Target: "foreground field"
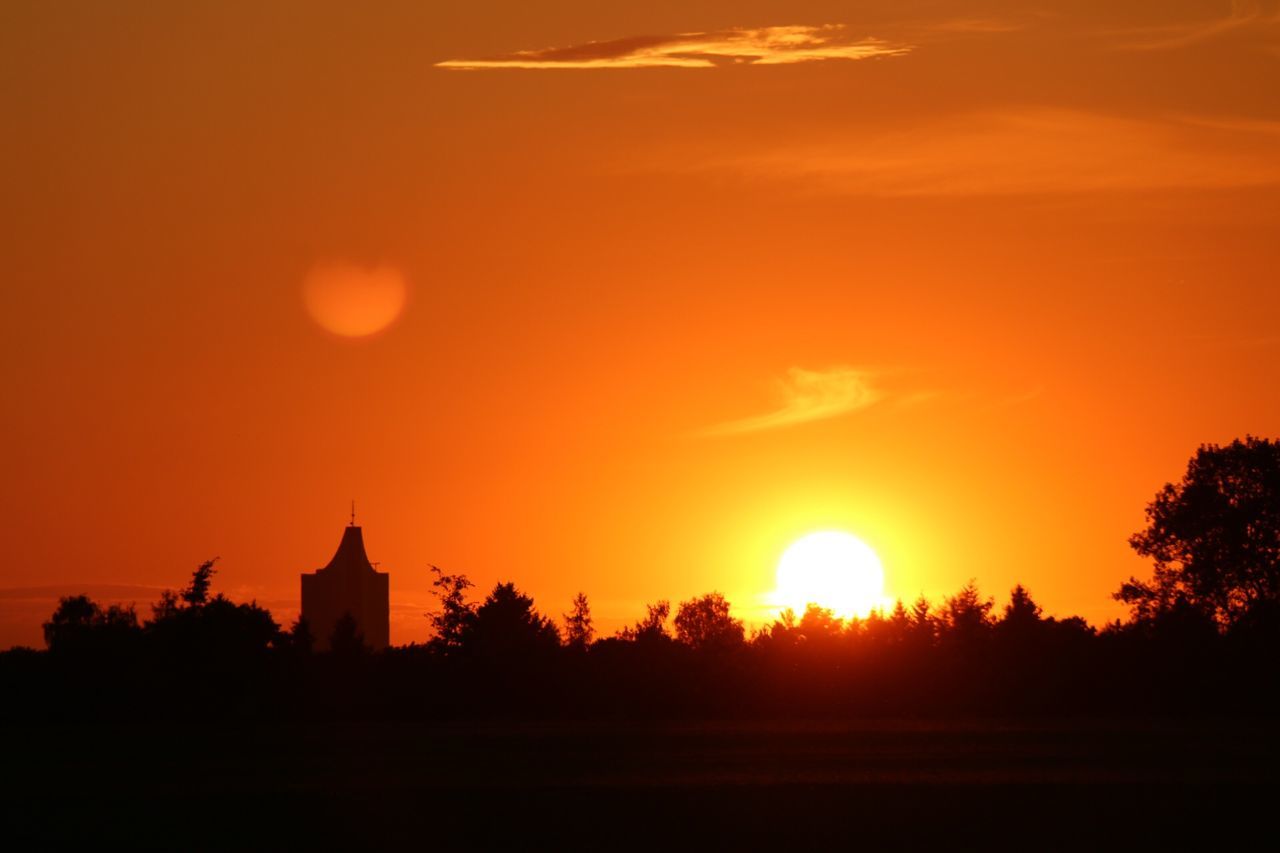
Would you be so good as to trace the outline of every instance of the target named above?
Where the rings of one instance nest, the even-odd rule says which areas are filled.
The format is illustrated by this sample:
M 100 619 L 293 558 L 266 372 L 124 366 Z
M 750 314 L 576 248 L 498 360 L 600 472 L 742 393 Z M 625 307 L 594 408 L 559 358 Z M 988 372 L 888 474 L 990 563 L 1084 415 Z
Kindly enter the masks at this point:
M 1187 843 L 1194 833 L 1207 832 L 1221 842 L 1256 825 L 1274 840 L 1275 832 L 1253 808 L 1275 780 L 1279 740 L 1268 722 L 1125 723 L 1097 722 L 893 722 L 838 724 L 685 723 L 679 724 L 468 724 L 348 723 L 236 727 L 110 726 L 9 731 L 3 796 L 7 822 L 26 847 L 116 841 L 147 848 L 378 847 L 545 846 L 594 849 L 746 846 L 920 849 L 933 846 L 1144 847 L 1161 840 Z

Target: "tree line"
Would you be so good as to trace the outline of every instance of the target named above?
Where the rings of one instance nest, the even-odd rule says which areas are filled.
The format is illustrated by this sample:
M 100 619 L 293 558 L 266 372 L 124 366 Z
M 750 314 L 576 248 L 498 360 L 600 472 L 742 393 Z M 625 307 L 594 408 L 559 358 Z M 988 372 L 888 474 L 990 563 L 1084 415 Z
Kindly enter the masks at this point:
M 1078 617 L 1047 617 L 1026 588 L 1017 584 L 1000 607 L 972 581 L 937 603 L 924 598 L 848 620 L 814 604 L 749 633 L 722 594 L 712 592 L 673 604 L 663 599 L 648 605 L 641 619 L 610 636 L 598 636 L 587 595 L 580 593 L 557 619 L 540 611 L 531 597 L 509 582 L 499 582 L 481 598 L 466 575 L 432 568 L 436 607 L 427 615 L 433 632 L 428 642 L 371 653 L 351 618 L 340 621 L 325 653 L 317 653 L 305 620 L 283 629 L 265 608 L 213 594 L 214 560 L 199 565 L 185 589 L 164 594 L 144 623 L 132 607 L 102 607 L 85 596 L 64 597 L 44 627 L 47 651 L 15 650 L 0 655 L 0 680 L 12 687 L 8 713 L 40 715 L 189 713 L 194 709 L 244 715 L 579 716 L 662 716 L 696 714 L 1183 713 L 1276 710 L 1280 687 L 1280 443 L 1249 437 L 1226 446 L 1202 445 L 1180 483 L 1166 485 L 1147 508 L 1147 526 L 1130 539 L 1133 549 L 1154 561 L 1150 579 L 1128 579 L 1114 594 L 1131 609 L 1128 617 L 1097 629 Z

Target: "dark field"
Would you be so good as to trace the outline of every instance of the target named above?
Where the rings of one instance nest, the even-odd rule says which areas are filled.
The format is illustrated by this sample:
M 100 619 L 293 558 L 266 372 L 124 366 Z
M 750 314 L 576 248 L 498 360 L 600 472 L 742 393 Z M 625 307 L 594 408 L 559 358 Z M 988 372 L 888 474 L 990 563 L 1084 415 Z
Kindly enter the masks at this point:
M 984 722 L 484 724 L 395 723 L 281 724 L 230 729 L 146 725 L 8 730 L 4 778 L 6 822 L 25 848 L 112 841 L 150 848 L 375 847 L 631 848 L 740 847 L 867 849 L 938 847 L 1145 848 L 1159 842 L 1181 847 L 1207 832 L 1218 849 L 1243 843 L 1251 829 L 1263 833 L 1253 846 L 1274 847 L 1277 740 L 1269 721 L 1129 723 L 1083 722 Z

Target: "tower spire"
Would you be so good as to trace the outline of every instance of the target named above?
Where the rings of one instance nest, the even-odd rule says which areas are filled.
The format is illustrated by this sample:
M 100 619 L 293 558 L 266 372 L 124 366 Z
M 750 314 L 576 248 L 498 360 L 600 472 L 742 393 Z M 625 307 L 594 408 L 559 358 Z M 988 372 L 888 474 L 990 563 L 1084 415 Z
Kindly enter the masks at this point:
M 351 507 L 350 526 L 355 526 L 355 503 L 354 498 L 351 502 Z

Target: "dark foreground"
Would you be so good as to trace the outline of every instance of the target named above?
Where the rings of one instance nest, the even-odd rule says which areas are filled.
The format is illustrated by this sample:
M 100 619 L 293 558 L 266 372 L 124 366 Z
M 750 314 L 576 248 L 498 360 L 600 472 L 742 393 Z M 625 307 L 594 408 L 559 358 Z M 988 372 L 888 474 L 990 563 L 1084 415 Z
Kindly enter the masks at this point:
M 1279 738 L 1269 720 L 1203 722 L 952 722 L 577 724 L 318 723 L 253 727 L 118 725 L 8 729 L 3 785 L 5 832 L 22 849 L 113 842 L 144 848 L 399 848 L 610 849 L 765 848 L 894 849 L 1008 847 L 1026 849 L 1183 847 L 1204 836 L 1218 849 L 1242 843 L 1249 831 L 1260 831 L 1263 847 L 1278 840 L 1273 813 Z

